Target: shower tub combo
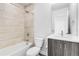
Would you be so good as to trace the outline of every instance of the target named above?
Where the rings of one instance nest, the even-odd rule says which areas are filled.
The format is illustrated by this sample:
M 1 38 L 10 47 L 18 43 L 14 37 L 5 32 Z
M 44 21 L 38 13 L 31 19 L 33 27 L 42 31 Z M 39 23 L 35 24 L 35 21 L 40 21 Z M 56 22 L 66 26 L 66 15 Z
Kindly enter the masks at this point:
M 32 43 L 20 42 L 20 43 L 10 46 L 9 46 L 5 48 L 0 49 L 0 56 L 25 56 L 26 55 L 26 51 L 32 46 Z

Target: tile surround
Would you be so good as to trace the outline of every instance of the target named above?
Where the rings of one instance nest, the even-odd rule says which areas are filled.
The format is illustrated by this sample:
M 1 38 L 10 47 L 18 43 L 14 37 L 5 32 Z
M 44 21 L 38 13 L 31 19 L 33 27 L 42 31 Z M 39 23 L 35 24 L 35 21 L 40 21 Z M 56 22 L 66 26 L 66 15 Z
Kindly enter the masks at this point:
M 28 40 L 27 39 L 30 41 L 28 42 L 33 42 L 33 15 L 29 13 L 30 14 L 25 15 L 25 12 L 23 8 L 20 8 L 20 6 L 18 7 L 14 6 L 16 5 L 5 3 L 0 3 L 0 48 L 1 48 L 12 45 L 18 43 L 25 40 L 24 39 Z M 32 10 L 33 6 L 30 6 L 25 9 L 27 10 L 28 9 L 30 13 Z M 29 33 L 29 37 L 25 34 Z

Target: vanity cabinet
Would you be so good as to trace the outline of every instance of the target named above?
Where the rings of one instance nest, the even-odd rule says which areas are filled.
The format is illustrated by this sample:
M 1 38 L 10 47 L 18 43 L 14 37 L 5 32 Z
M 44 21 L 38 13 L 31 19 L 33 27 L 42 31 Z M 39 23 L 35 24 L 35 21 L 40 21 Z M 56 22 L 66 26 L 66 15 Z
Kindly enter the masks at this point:
M 64 41 L 60 40 L 52 39 L 48 39 L 48 56 L 78 56 L 79 54 L 79 50 L 78 52 L 79 48 L 79 44 L 78 43 L 65 41 L 63 40 Z

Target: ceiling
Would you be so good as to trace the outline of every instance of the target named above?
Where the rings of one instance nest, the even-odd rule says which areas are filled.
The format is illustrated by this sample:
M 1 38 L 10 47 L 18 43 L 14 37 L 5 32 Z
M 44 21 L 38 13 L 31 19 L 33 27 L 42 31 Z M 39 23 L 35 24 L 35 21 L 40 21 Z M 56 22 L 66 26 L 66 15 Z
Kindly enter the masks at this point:
M 62 8 L 70 6 L 69 5 L 69 3 L 54 3 L 50 4 L 52 5 L 52 10 L 56 10 Z M 27 6 L 34 4 L 32 3 L 16 3 L 18 4 L 24 7 L 24 8 L 29 7 Z
M 22 7 L 26 7 L 32 4 L 33 3 L 19 3 L 17 4 L 24 6 Z

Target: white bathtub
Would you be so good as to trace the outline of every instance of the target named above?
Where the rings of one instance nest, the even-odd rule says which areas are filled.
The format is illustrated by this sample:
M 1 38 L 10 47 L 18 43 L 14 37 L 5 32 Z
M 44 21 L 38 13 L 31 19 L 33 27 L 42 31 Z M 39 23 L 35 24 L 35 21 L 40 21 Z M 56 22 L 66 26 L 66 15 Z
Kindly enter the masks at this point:
M 25 56 L 26 51 L 30 46 L 31 48 L 32 43 L 30 43 L 26 44 L 26 42 L 22 42 L 20 43 L 19 43 L 15 45 L 10 46 L 5 48 L 0 49 L 0 56 Z

